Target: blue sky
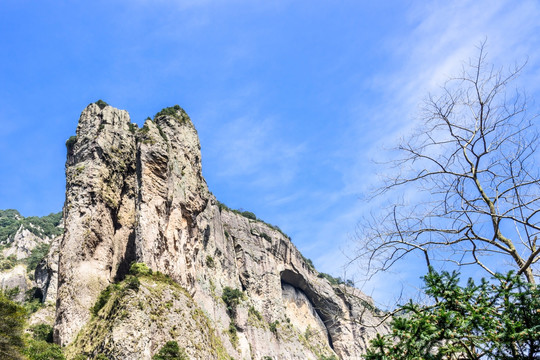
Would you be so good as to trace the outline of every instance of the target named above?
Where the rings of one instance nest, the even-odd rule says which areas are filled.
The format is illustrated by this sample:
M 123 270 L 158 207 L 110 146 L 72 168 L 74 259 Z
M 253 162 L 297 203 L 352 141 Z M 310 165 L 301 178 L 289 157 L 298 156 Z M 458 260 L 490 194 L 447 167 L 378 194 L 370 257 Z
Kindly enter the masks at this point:
M 203 171 L 211 191 L 228 206 L 252 211 L 265 221 L 279 225 L 300 249 L 321 270 L 340 276 L 359 219 L 368 211 L 377 211 L 376 205 L 362 200 L 369 189 L 377 185 L 377 172 L 385 171 L 371 162 L 414 126 L 418 107 L 424 97 L 458 71 L 463 61 L 476 54 L 476 46 L 486 38 L 490 61 L 500 64 L 529 61 L 519 84 L 537 99 L 540 85 L 540 6 L 537 1 L 412 1 L 148 1 L 144 0 L 79 2 L 75 1 L 0 1 L 0 209 L 17 208 L 24 216 L 43 215 L 61 210 L 64 198 L 65 140 L 74 133 L 80 113 L 88 103 L 101 99 L 130 113 L 133 122 L 141 123 L 164 107 L 179 104 L 189 113 L 200 135 L 203 159 Z M 419 278 L 414 259 L 392 274 L 381 276 L 363 287 L 381 303 L 394 296 L 402 281 Z M 346 276 L 356 273 L 352 266 Z

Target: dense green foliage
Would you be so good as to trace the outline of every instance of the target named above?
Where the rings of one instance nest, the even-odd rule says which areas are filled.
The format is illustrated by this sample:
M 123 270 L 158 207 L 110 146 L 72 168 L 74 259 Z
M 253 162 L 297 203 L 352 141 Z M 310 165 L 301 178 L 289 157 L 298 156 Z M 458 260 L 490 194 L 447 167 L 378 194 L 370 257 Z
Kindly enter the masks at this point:
M 236 308 L 240 301 L 244 299 L 244 295 L 242 291 L 238 289 L 233 289 L 229 287 L 224 287 L 222 295 L 222 299 L 226 305 L 229 316 L 233 319 L 236 317 Z
M 57 213 L 52 213 L 46 216 L 40 217 L 28 217 L 23 220 L 23 224 L 26 228 L 37 236 L 43 237 L 47 236 L 48 237 L 55 236 L 59 235 L 63 233 L 63 229 L 58 227 L 62 222 L 62 211 Z
M 353 287 L 354 286 L 354 282 L 350 279 L 344 280 L 340 277 L 334 277 L 329 274 L 320 272 L 318 275 L 319 278 L 324 278 L 328 280 L 332 285 L 340 285 L 342 284 Z
M 17 210 L 11 209 L 5 210 L 0 210 L 0 241 L 4 241 L 10 236 L 16 233 L 20 225 L 20 220 L 23 218 Z
M 41 340 L 28 339 L 27 344 L 24 352 L 28 360 L 64 360 L 65 358 L 63 354 L 62 349 L 60 346 Z
M 100 99 L 94 103 L 100 107 L 100 109 L 104 109 L 107 105 L 108 106 L 110 105 L 104 101 Z
M 30 327 L 29 329 L 31 333 L 34 340 L 41 341 L 45 341 L 51 343 L 53 342 L 53 327 L 47 324 L 38 324 Z
M 153 360 L 188 360 L 189 358 L 185 352 L 184 348 L 181 349 L 176 341 L 169 341 L 163 346 L 157 354 L 152 357 Z
M 215 266 L 215 262 L 212 256 L 208 255 L 207 254 L 206 261 L 206 265 L 210 268 L 214 268 Z
M 267 234 L 263 232 L 263 233 L 260 234 L 261 237 L 270 242 L 272 241 L 271 237 Z
M 23 331 L 25 324 L 25 312 L 24 308 L 6 297 L 1 291 L 0 294 L 0 359 L 22 359 L 22 352 L 24 348 Z
M 171 116 L 176 118 L 180 120 L 182 120 L 182 118 L 180 114 L 179 116 L 179 112 L 184 112 L 184 111 L 179 105 L 175 105 L 172 107 L 168 107 L 164 108 L 160 111 L 154 116 L 154 119 L 161 116 Z
M 15 286 L 17 287 L 10 288 L 0 289 L 0 291 L 6 299 L 13 300 L 16 296 L 20 294 L 20 290 L 19 286 Z
M 42 237 L 53 237 L 62 234 L 63 230 L 57 226 L 62 222 L 62 213 L 52 213 L 46 216 L 40 217 L 35 217 L 35 216 L 24 218 L 17 210 L 9 209 L 7 210 L 0 210 L 0 242 L 4 241 L 15 234 L 21 225 L 28 230 L 37 236 Z
M 111 284 L 108 286 L 103 290 L 101 292 L 93 307 L 91 309 L 92 314 L 96 317 L 99 312 L 105 305 L 109 299 L 113 291 L 118 288 L 118 284 Z
M 6 297 L 4 293 L 0 291 L 0 359 L 53 360 L 64 360 L 62 350 L 59 346 L 52 343 L 52 326 L 44 324 L 33 325 L 29 329 L 29 334 L 24 335 L 24 330 L 27 317 L 29 313 L 24 306 L 20 305 Z
M 150 275 L 152 274 L 152 270 L 148 268 L 148 266 L 144 263 L 132 263 L 130 267 L 129 273 L 132 275 L 136 276 L 141 275 Z
M 72 149 L 75 144 L 77 140 L 77 136 L 73 135 L 74 136 L 71 136 L 67 139 L 65 144 L 68 151 L 68 152 Z
M 6 258 L 3 257 L 2 253 L 0 253 L 0 271 L 5 270 L 9 270 L 13 268 L 17 263 L 17 260 L 15 255 L 11 255 Z
M 270 323 L 269 324 L 269 330 L 275 334 L 277 333 L 278 325 L 279 325 L 279 321 L 277 320 L 275 321 L 274 321 Z
M 252 212 L 248 211 L 241 211 L 240 214 L 245 217 L 252 220 L 257 220 L 257 219 L 256 215 Z
M 392 333 L 384 336 L 379 335 L 373 340 L 365 358 L 372 360 L 413 359 L 534 359 L 540 358 L 540 289 L 512 273 L 495 276 L 490 282 L 483 279 L 477 286 L 470 278 L 465 286 L 459 285 L 459 274 L 446 272 L 438 273 L 433 271 L 424 278 L 426 294 L 433 300 L 433 305 L 420 305 L 411 301 L 405 305 L 399 307 L 399 315 L 391 321 Z
M 139 278 L 135 276 L 131 276 L 131 275 L 127 277 L 126 278 L 126 287 L 137 292 L 139 289 L 141 284 Z
M 30 256 L 25 260 L 27 264 L 27 271 L 30 272 L 34 271 L 39 263 L 47 254 L 49 250 L 50 246 L 49 244 L 41 243 L 33 249 L 32 250 Z

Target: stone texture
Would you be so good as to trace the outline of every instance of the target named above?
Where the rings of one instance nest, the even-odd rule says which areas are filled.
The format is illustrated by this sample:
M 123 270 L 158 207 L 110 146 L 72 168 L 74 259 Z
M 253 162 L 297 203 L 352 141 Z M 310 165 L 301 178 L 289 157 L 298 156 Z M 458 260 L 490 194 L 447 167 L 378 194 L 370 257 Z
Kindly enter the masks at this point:
M 46 237 L 40 237 L 21 226 L 3 250 L 3 256 L 7 257 L 12 255 L 16 257 L 19 263 L 14 269 L 0 271 L 0 285 L 2 289 L 7 289 L 19 287 L 21 293 L 14 299 L 21 302 L 25 300 L 25 292 L 30 289 L 37 288 L 38 290 L 34 295 L 43 301 L 56 302 L 56 293 L 58 266 L 59 246 L 61 235 L 54 238 Z M 33 249 L 42 244 L 46 244 L 50 245 L 49 252 L 38 266 L 33 274 L 28 273 L 26 260 L 31 254 Z
M 51 243 L 48 254 L 46 256 L 37 266 L 34 273 L 34 278 L 35 286 L 39 291 L 39 296 L 44 303 L 56 303 L 58 280 L 58 265 L 60 250 L 60 243 L 61 237 L 56 237 Z
M 99 294 L 106 286 L 123 278 L 131 261 L 144 262 L 152 269 L 168 275 L 184 288 L 204 313 L 228 353 L 235 358 L 258 359 L 268 356 L 281 359 L 316 359 L 321 355 L 336 355 L 344 359 L 357 359 L 363 354 L 367 343 L 377 330 L 385 332 L 385 324 L 377 328 L 378 320 L 371 300 L 355 289 L 343 286 L 333 286 L 308 265 L 287 236 L 266 224 L 221 207 L 209 190 L 202 175 L 200 147 L 196 131 L 188 116 L 178 107 L 147 121 L 141 130 L 129 122 L 128 112 L 91 104 L 82 113 L 77 131 L 77 141 L 68 151 L 66 174 L 65 233 L 60 247 L 59 278 L 55 339 L 61 345 L 71 344 L 83 326 L 75 348 L 85 347 L 94 352 L 103 344 L 115 344 L 110 355 L 132 358 L 127 348 L 137 349 L 141 359 L 150 359 L 154 349 L 145 347 L 149 340 L 154 344 L 166 342 L 173 335 L 138 326 L 140 319 L 130 315 L 95 342 L 89 329 L 90 311 Z M 221 296 L 226 287 L 243 290 L 245 297 L 238 306 L 235 317 L 230 317 Z M 196 339 L 201 333 L 182 329 L 182 337 Z M 232 323 L 237 329 L 237 341 L 228 336 Z M 167 320 L 160 325 L 165 329 L 173 329 L 175 323 Z M 134 326 L 139 333 L 132 334 Z
M 94 303 L 100 291 L 126 273 L 125 265 L 134 259 L 130 252 L 134 238 L 135 212 L 135 136 L 130 129 L 131 123 L 127 112 L 107 106 L 102 109 L 97 104 L 90 104 L 81 114 L 77 131 L 77 139 L 74 145 L 68 149 L 68 156 L 66 164 L 66 199 L 64 207 L 65 230 L 62 242 L 59 263 L 58 298 L 57 317 L 55 329 L 55 338 L 62 344 L 69 342 L 89 319 L 89 309 Z
M 19 302 L 24 301 L 25 297 L 25 292 L 31 288 L 31 283 L 27 277 L 27 273 L 26 266 L 22 264 L 19 264 L 11 269 L 6 271 L 0 272 L 0 289 L 2 290 L 13 289 L 18 288 L 19 290 L 17 295 L 12 299 Z
M 37 247 L 41 243 L 50 243 L 52 239 L 46 238 L 42 239 L 26 229 L 22 225 L 18 230 L 13 237 L 13 239 L 7 248 L 3 250 L 3 254 L 6 258 L 11 255 L 16 255 L 17 260 L 21 260 L 25 259 L 29 257 L 33 249 Z
M 211 325 L 206 315 L 195 303 L 189 294 L 180 286 L 143 277 L 137 290 L 128 288 L 123 284 L 113 291 L 110 299 L 100 311 L 83 328 L 77 338 L 67 351 L 68 359 L 82 354 L 92 359 L 101 353 L 109 358 L 133 360 L 150 359 L 167 341 L 176 340 L 181 348 L 185 348 L 191 359 L 231 359 L 217 332 Z

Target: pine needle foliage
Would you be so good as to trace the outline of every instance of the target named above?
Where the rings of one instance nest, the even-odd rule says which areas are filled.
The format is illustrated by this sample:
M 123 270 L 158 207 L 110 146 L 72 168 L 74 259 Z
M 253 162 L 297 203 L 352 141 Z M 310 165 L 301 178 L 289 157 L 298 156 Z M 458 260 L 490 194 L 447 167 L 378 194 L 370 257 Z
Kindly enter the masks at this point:
M 0 359 L 15 359 L 13 360 L 23 359 L 22 352 L 24 348 L 23 331 L 25 324 L 25 317 L 26 313 L 23 307 L 12 301 L 5 296 L 3 292 L 0 291 Z
M 540 358 L 540 289 L 511 272 L 504 275 L 498 274 L 489 281 L 484 279 L 477 285 L 470 278 L 465 286 L 460 286 L 459 273 L 439 272 L 432 271 L 424 277 L 426 295 L 433 301 L 432 305 L 421 305 L 411 301 L 397 309 L 400 315 L 391 321 L 392 333 L 387 335 L 378 335 L 372 341 L 365 358 L 371 360 L 415 359 L 536 359 Z
M 179 347 L 178 343 L 175 341 L 169 341 L 163 346 L 157 354 L 152 357 L 153 360 L 188 360 L 189 358 L 186 353 L 184 349 Z

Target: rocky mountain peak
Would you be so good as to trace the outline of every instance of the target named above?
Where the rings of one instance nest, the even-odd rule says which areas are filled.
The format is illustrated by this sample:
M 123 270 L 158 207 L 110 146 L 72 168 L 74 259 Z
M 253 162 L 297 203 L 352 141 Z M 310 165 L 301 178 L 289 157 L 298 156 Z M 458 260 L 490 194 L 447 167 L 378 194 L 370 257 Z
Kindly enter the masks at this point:
M 88 106 L 81 114 L 76 136 L 67 141 L 65 231 L 59 249 L 57 308 L 54 332 L 55 341 L 70 348 L 69 354 L 91 358 L 101 354 L 114 358 L 149 359 L 166 341 L 175 340 L 195 359 L 214 351 L 214 358 L 243 358 L 316 359 L 322 356 L 357 359 L 376 332 L 376 314 L 370 299 L 355 289 L 342 285 L 333 285 L 313 268 L 280 230 L 259 220 L 251 213 L 234 211 L 219 203 L 209 191 L 202 174 L 200 145 L 196 130 L 187 114 L 178 106 L 163 109 L 140 128 L 130 122 L 128 113 L 99 101 Z M 143 263 L 150 273 L 136 282 L 128 272 L 132 263 Z M 190 304 L 191 310 L 163 308 L 159 296 Z M 209 335 L 216 346 L 202 352 L 199 341 Z M 200 328 L 180 326 L 176 322 L 189 315 Z M 135 293 L 151 294 L 156 287 L 162 289 L 156 299 L 147 299 Z M 148 319 L 159 323 L 148 327 L 140 319 Z M 175 295 L 179 286 L 185 295 Z M 127 314 L 119 317 L 118 309 Z

